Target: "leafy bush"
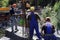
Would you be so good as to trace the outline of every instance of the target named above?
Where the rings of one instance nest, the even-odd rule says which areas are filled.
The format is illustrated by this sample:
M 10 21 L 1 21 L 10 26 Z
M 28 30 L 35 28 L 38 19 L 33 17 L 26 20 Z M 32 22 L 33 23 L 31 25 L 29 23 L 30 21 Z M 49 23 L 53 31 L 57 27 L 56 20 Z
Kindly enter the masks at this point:
M 58 2 L 56 2 L 53 8 L 55 12 L 56 11 L 57 12 L 60 7 L 60 1 Z
M 58 3 L 57 1 L 53 7 L 49 6 L 44 7 L 43 11 L 42 9 L 42 14 L 43 18 L 45 18 L 49 16 L 51 18 L 51 22 L 58 28 L 60 29 L 60 24 L 59 26 L 60 22 L 60 0 Z
M 0 0 L 1 4 L 0 2 L 1 6 L 2 7 L 7 7 L 8 6 L 9 0 Z
M 51 18 L 51 22 L 56 26 L 57 24 L 57 20 L 56 16 L 57 14 L 54 10 L 53 12 L 53 8 L 49 6 L 47 6 L 42 10 L 42 14 L 43 18 L 50 17 Z
M 55 2 L 57 3 L 55 4 L 53 9 L 54 9 L 56 13 L 57 11 L 56 19 L 57 17 L 57 28 L 60 29 L 60 0 L 59 2 Z

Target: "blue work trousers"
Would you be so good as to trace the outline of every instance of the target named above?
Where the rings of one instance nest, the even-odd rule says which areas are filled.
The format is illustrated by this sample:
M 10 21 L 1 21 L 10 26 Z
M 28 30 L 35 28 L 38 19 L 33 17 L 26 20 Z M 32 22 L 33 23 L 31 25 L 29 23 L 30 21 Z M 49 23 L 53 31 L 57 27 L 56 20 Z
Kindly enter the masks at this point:
M 37 35 L 37 36 L 40 40 L 41 39 L 38 27 L 38 23 L 34 24 L 36 23 L 33 24 L 33 21 L 30 25 L 30 30 L 29 35 L 30 33 L 30 39 L 32 39 L 34 31 L 35 28 Z

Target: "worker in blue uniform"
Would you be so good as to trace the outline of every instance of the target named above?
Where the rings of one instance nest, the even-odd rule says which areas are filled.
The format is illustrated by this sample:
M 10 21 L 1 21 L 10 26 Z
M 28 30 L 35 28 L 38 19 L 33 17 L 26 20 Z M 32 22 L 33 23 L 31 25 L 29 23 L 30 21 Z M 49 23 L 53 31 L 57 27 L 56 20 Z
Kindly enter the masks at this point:
M 44 39 L 45 40 L 57 40 L 55 34 L 54 36 L 55 29 L 54 25 L 51 23 L 50 18 L 51 17 L 46 17 L 46 23 L 44 23 L 42 27 L 42 32 L 41 30 L 42 34 L 44 30 L 44 35 L 43 33 L 44 37 L 43 36 Z
M 39 32 L 38 23 L 38 19 L 41 21 L 40 17 L 34 12 L 35 8 L 33 7 L 31 7 L 30 10 L 31 10 L 30 14 L 28 13 L 29 14 L 28 17 L 29 29 L 29 37 L 30 35 L 29 40 L 30 40 L 34 39 L 32 38 L 33 36 L 34 28 L 36 30 L 37 38 L 38 36 L 39 40 L 41 40 L 41 37 Z

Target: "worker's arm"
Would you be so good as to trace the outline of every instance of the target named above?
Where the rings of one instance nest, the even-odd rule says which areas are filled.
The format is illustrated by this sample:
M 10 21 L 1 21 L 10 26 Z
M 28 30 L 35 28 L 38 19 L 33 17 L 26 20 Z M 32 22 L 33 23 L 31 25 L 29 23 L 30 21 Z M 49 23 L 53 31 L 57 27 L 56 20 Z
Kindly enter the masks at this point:
M 27 19 L 28 20 L 30 20 L 30 14 Z
M 42 27 L 41 32 L 45 30 L 45 25 L 42 25 Z
M 55 28 L 53 24 L 52 26 L 52 30 L 53 29 L 52 33 L 56 32 L 55 31 Z
M 45 35 L 44 31 L 45 29 L 45 25 L 42 25 L 41 31 L 41 35 L 44 36 Z
M 35 14 L 37 19 L 39 19 L 41 22 L 41 18 L 36 14 Z

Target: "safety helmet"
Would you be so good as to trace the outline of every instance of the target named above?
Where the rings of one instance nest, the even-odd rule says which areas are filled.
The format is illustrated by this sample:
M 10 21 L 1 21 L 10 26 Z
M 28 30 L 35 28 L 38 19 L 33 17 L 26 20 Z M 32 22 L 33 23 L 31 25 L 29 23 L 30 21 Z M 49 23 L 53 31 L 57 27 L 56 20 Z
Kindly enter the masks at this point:
M 35 7 L 33 6 L 29 8 L 31 9 L 29 10 L 34 11 L 35 9 Z
M 50 21 L 50 17 L 46 17 L 46 21 Z

